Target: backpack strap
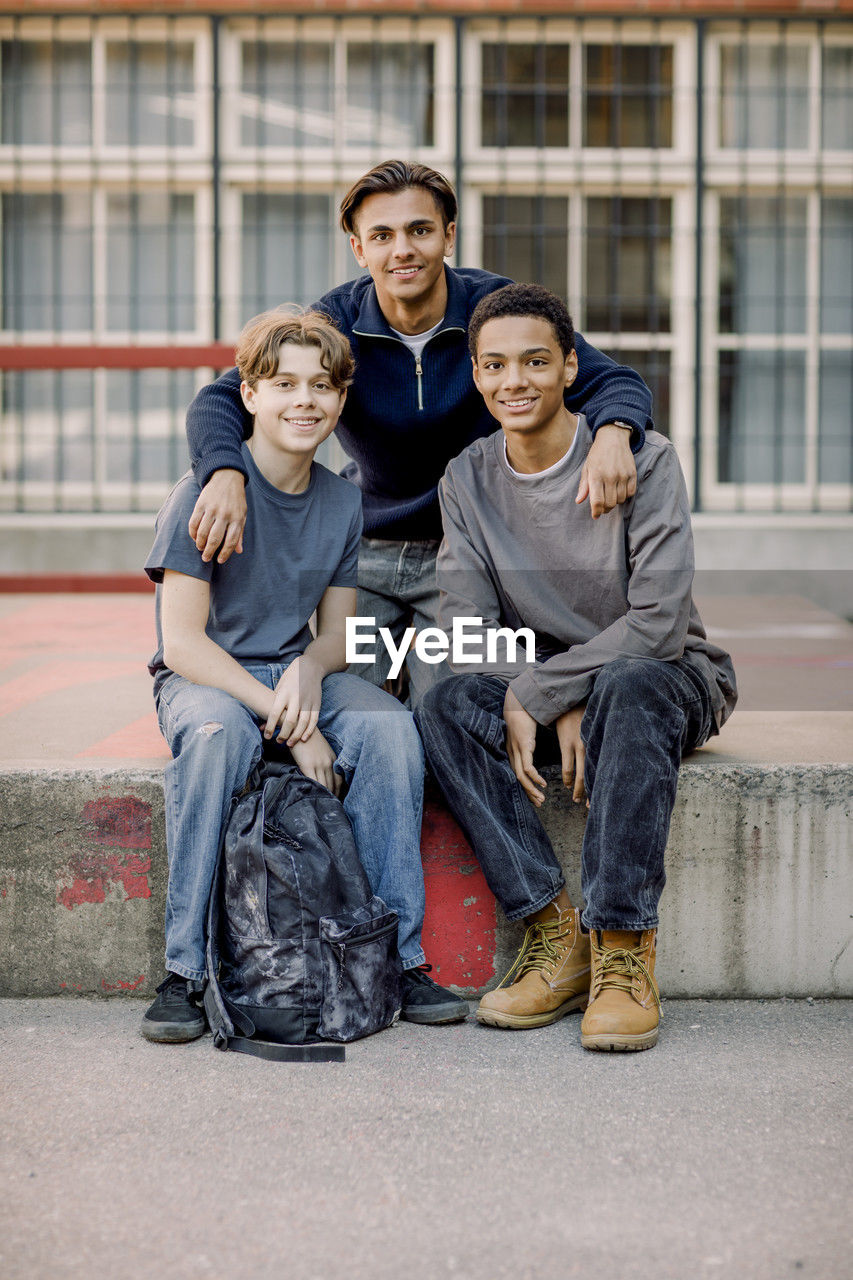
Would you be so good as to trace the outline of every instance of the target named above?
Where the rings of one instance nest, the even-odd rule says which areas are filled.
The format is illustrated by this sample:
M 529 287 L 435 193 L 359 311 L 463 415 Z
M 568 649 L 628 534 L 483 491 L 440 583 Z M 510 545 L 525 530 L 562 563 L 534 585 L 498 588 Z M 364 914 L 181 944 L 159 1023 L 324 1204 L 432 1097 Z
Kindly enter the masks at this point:
M 345 1045 L 336 1043 L 324 1042 L 297 1044 L 285 1044 L 253 1038 L 254 1026 L 251 1019 L 223 996 L 216 982 L 207 984 L 204 996 L 204 1006 L 213 1035 L 214 1046 L 223 1051 L 229 1050 L 269 1060 L 287 1062 L 345 1062 Z M 245 1034 L 237 1035 L 235 1026 Z

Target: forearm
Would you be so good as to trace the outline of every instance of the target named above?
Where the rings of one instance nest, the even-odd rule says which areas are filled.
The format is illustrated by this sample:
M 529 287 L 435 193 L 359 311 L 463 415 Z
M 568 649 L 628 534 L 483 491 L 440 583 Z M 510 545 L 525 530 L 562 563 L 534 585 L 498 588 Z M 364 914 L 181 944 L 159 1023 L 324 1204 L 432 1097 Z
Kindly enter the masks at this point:
M 232 657 L 204 633 L 180 633 L 169 639 L 164 639 L 164 662 L 171 670 L 196 684 L 218 688 L 234 697 L 263 719 L 269 715 L 273 700 L 273 692 L 249 673 Z
M 186 430 L 192 467 L 197 481 L 202 488 L 216 470 L 227 468 L 247 474 L 240 447 L 246 434 L 247 417 L 240 395 L 240 379 L 238 371 L 234 369 L 213 383 L 201 388 L 189 407 L 186 419 Z
M 305 649 L 302 656 L 303 663 L 310 662 L 319 672 L 321 680 L 330 674 L 346 670 L 346 642 L 345 633 L 320 633 Z

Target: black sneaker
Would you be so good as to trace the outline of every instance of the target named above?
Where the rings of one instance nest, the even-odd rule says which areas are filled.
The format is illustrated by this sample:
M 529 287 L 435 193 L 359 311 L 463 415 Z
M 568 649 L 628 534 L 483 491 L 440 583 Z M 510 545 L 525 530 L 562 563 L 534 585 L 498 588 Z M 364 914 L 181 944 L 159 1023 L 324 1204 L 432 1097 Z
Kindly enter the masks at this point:
M 457 1022 L 465 1019 L 470 1011 L 466 1001 L 439 985 L 428 976 L 432 966 L 427 964 L 419 967 L 404 970 L 402 976 L 402 1005 L 400 1019 L 422 1024 L 440 1024 Z
M 157 988 L 157 997 L 148 1009 L 141 1022 L 141 1033 L 147 1040 L 163 1043 L 181 1043 L 193 1040 L 204 1034 L 206 1027 L 204 1011 L 200 1006 L 203 990 L 203 984 L 186 979 L 173 973 L 168 973 L 166 978 Z

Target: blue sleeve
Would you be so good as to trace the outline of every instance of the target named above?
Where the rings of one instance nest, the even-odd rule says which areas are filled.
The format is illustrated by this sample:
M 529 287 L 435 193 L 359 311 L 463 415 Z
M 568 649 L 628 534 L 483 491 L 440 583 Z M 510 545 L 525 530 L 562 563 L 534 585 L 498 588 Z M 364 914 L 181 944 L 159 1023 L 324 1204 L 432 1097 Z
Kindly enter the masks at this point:
M 195 578 L 211 582 L 214 565 L 213 561 L 206 564 L 188 533 L 188 521 L 201 490 L 188 474 L 174 488 L 158 514 L 155 527 L 155 539 L 144 566 L 146 574 L 154 583 L 162 583 L 165 569 L 174 570 Z
M 357 586 L 358 555 L 363 523 L 360 491 L 358 491 L 358 501 L 353 511 L 347 534 L 345 549 L 338 565 L 328 585 L 339 587 L 353 587 Z
M 246 469 L 241 454 L 241 443 L 251 432 L 251 418 L 245 409 L 240 394 L 241 379 L 238 370 L 234 368 L 211 384 L 201 388 L 189 406 L 186 419 L 186 429 L 192 469 L 201 490 L 216 470 L 227 468 L 237 470 L 247 477 Z
M 630 367 L 617 364 L 576 333 L 576 346 L 578 361 L 578 374 L 566 397 L 567 406 L 573 412 L 583 412 L 593 434 L 599 426 L 616 420 L 628 423 L 634 428 L 631 439 L 631 452 L 638 453 L 645 441 L 645 431 L 653 429 L 651 393 L 641 377 Z

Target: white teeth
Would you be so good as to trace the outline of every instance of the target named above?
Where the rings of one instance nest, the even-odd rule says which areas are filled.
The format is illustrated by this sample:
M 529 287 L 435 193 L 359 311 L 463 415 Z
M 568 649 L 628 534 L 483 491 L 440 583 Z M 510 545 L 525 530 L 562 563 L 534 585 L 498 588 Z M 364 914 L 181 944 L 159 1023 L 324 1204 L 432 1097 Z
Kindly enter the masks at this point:
M 526 398 L 526 399 L 514 401 L 509 401 L 505 402 L 507 407 L 522 407 L 533 403 L 534 402 L 532 398 Z

